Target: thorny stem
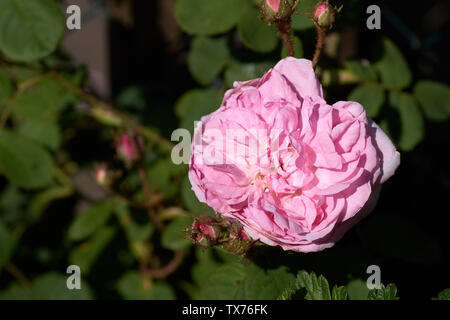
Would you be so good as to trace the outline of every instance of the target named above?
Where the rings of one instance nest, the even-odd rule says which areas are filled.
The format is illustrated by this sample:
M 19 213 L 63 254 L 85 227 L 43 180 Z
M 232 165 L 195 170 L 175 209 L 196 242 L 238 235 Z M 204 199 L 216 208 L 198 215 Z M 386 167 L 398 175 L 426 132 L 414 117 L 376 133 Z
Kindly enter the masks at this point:
M 325 32 L 323 28 L 321 28 L 316 22 L 315 24 L 317 35 L 317 39 L 316 46 L 312 62 L 313 69 L 314 68 L 318 61 L 320 57 L 320 55 L 324 45 Z
M 129 116 L 118 111 L 111 105 L 104 102 L 80 88 L 68 80 L 63 76 L 56 72 L 53 71 L 49 74 L 62 85 L 77 95 L 92 107 L 91 115 L 95 116 L 97 111 L 102 110 L 107 112 L 113 116 L 117 122 L 116 126 L 124 126 L 138 133 L 142 136 L 147 138 L 147 139 L 163 148 L 167 152 L 171 152 L 174 145 L 168 140 L 135 121 Z
M 295 56 L 295 52 L 292 39 L 291 28 L 291 18 L 289 15 L 288 17 L 284 19 L 277 22 L 277 27 L 281 35 L 281 38 L 287 50 L 288 57 L 289 56 Z

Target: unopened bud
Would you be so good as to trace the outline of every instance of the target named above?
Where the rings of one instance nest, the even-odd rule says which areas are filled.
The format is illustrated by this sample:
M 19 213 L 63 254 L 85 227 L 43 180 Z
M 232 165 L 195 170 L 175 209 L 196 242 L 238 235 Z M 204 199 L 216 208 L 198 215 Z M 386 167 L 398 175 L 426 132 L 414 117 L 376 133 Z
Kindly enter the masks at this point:
M 205 235 L 211 239 L 215 240 L 218 236 L 221 230 L 217 225 L 213 225 L 217 222 L 214 218 L 210 217 L 203 217 L 201 221 L 199 220 L 195 220 L 193 224 L 193 227 L 201 233 Z
M 266 0 L 267 5 L 276 13 L 278 12 L 280 4 L 280 0 Z
M 261 7 L 262 19 L 270 23 L 276 22 L 284 19 L 291 16 L 295 10 L 295 6 L 297 2 L 296 0 L 261 0 Z
M 108 174 L 108 172 L 105 166 L 100 166 L 95 172 L 95 179 L 98 184 L 104 187 L 108 187 L 110 184 L 111 180 Z
M 224 225 L 223 221 L 219 221 L 213 217 L 199 217 L 194 220 L 193 224 L 189 228 L 185 230 L 188 236 L 193 242 L 193 243 L 205 248 L 213 246 L 218 244 L 220 236 L 223 236 L 223 233 L 226 229 L 226 225 Z
M 122 134 L 118 139 L 116 143 L 116 146 L 119 157 L 128 163 L 134 162 L 138 157 L 138 152 L 133 136 L 126 134 Z
M 331 6 L 329 5 L 328 1 L 324 1 L 326 2 L 319 2 L 314 9 L 312 14 L 312 18 L 317 25 L 322 28 L 331 28 L 335 20 L 335 14 L 336 10 Z

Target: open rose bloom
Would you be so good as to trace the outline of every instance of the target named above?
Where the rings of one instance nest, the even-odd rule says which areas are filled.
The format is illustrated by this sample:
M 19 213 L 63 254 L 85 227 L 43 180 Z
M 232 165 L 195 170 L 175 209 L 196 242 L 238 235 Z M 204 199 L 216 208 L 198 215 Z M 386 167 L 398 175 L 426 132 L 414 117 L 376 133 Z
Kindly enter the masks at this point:
M 196 127 L 193 140 L 189 176 L 193 189 L 199 200 L 206 203 L 227 219 L 238 220 L 251 238 L 272 245 L 280 245 L 283 249 L 305 252 L 318 251 L 333 246 L 345 232 L 374 208 L 383 182 L 393 175 L 400 161 L 400 156 L 388 137 L 372 120 L 367 118 L 364 108 L 359 103 L 343 101 L 330 105 L 323 99 L 322 89 L 309 60 L 288 57 L 282 60 L 261 78 L 243 82 L 235 82 L 234 89 L 227 91 L 219 109 L 203 117 Z

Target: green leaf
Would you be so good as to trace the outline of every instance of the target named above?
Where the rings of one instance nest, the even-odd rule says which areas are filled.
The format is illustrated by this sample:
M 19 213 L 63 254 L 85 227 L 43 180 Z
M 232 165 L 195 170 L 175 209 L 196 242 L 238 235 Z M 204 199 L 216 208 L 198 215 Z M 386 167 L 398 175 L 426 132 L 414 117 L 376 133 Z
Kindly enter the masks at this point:
M 209 299 L 218 300 L 233 299 L 235 296 L 239 286 L 240 282 L 244 279 L 246 274 L 246 270 L 245 266 L 239 263 L 230 263 L 221 266 L 212 274 L 208 278 L 198 294 L 197 299 Z
M 210 299 L 215 300 L 232 299 L 245 300 L 262 299 L 267 300 L 274 299 L 279 296 L 286 286 L 294 279 L 293 275 L 287 272 L 287 268 L 283 266 L 272 270 L 263 270 L 255 264 L 245 265 L 237 262 L 233 262 L 222 265 L 213 272 L 203 284 L 199 293 L 195 298 L 198 299 Z
M 361 225 L 362 233 L 367 244 L 370 248 L 386 257 L 401 259 L 409 262 L 430 265 L 437 264 L 441 259 L 441 252 L 438 241 L 419 224 L 412 219 L 398 217 L 391 213 L 386 215 L 377 215 L 370 218 Z M 382 234 L 379 230 L 383 230 Z
M 116 208 L 115 212 L 121 224 L 125 231 L 128 241 L 130 248 L 136 259 L 140 260 L 144 260 L 148 258 L 150 251 L 148 241 L 153 234 L 155 230 L 155 226 L 147 220 L 142 224 L 135 221 L 129 210 L 128 206 L 124 203 L 120 203 Z
M 326 279 L 321 275 L 317 277 L 314 272 L 309 273 L 305 271 L 300 271 L 297 275 L 297 281 L 299 282 L 300 286 L 305 288 L 307 292 L 305 298 L 308 300 L 330 300 L 331 298 L 330 292 L 329 285 Z
M 290 282 L 281 293 L 278 297 L 278 300 L 291 300 L 298 291 L 303 288 L 306 290 L 306 295 L 303 297 L 308 300 L 331 300 L 330 288 L 328 282 L 325 277 L 321 274 L 318 278 L 314 272 L 309 273 L 303 270 L 298 272 L 297 277 Z M 333 299 L 336 300 L 342 299 L 346 299 L 346 291 L 340 287 L 335 286 L 333 289 Z
M 448 289 L 445 289 L 439 292 L 437 298 L 433 298 L 433 300 L 450 300 L 450 288 L 446 288 Z
M 105 226 L 96 231 L 93 236 L 90 240 L 81 244 L 70 252 L 69 257 L 70 264 L 77 265 L 79 266 L 83 274 L 88 274 L 92 266 L 97 260 L 104 248 L 107 246 L 114 236 L 116 230 L 112 227 Z
M 128 238 L 133 241 L 140 241 L 144 242 L 148 241 L 155 231 L 155 227 L 148 221 L 143 224 L 138 223 L 134 221 L 130 213 L 128 206 L 122 202 L 117 205 L 114 211 L 119 219 L 120 219 L 125 231 Z
M 226 69 L 225 74 L 225 80 L 228 87 L 233 87 L 233 83 L 236 81 L 245 81 L 261 77 L 266 71 L 273 67 L 273 62 L 267 61 L 263 62 L 249 63 L 234 62 L 230 67 Z
M 347 300 L 348 296 L 347 289 L 345 286 L 339 286 L 335 285 L 332 290 L 332 300 Z
M 172 162 L 171 158 L 164 158 L 158 160 L 155 164 L 148 169 L 149 184 L 152 190 L 158 190 L 164 193 L 165 196 L 170 198 L 176 195 L 179 191 L 179 184 L 174 184 L 174 178 L 179 176 L 184 173 L 184 169 L 182 166 L 176 165 Z
M 299 14 L 297 15 L 293 15 L 292 18 L 292 29 L 297 31 L 301 31 L 309 29 L 314 28 L 314 23 L 311 18 L 308 14 Z
M 87 210 L 76 217 L 70 226 L 68 232 L 68 238 L 75 241 L 85 239 L 106 223 L 112 213 L 114 208 L 117 204 L 114 200 L 107 200 L 102 202 L 101 202 L 94 205 Z
M 399 113 L 401 124 L 400 136 L 399 137 L 398 144 L 401 150 L 406 151 L 412 150 L 424 137 L 424 122 L 423 117 L 416 102 L 410 94 L 404 93 L 391 92 L 389 96 L 389 105 L 395 109 Z
M 275 49 L 278 44 L 278 39 L 276 35 L 275 26 L 268 26 L 266 22 L 262 21 L 259 17 L 259 12 L 255 7 L 247 6 L 244 10 L 238 22 L 237 29 L 240 37 L 245 46 L 254 51 L 262 53 L 266 53 Z
M 192 189 L 190 181 L 187 175 L 183 180 L 182 190 L 181 194 L 183 203 L 186 208 L 192 213 L 197 216 L 215 216 L 214 210 L 206 204 L 199 201 L 196 196 Z
M 418 100 L 427 118 L 437 121 L 444 121 L 449 118 L 450 112 L 450 87 L 442 83 L 426 80 L 421 80 L 423 81 L 418 81 L 414 87 L 414 93 Z
M 191 90 L 182 95 L 180 99 L 176 102 L 175 111 L 176 115 L 181 119 L 180 127 L 188 129 L 192 134 L 194 127 L 194 121 L 200 121 L 200 118 L 214 111 L 219 108 L 223 96 L 218 89 L 210 88 L 208 89 L 197 89 Z
M 306 13 L 292 15 L 292 27 L 294 30 L 301 31 L 312 28 L 314 28 L 314 23 L 309 13 L 310 12 L 312 11 L 317 1 L 313 0 L 301 0 L 299 5 L 298 5 L 296 10 L 299 11 L 305 12 Z
M 85 281 L 81 280 L 81 289 L 68 289 L 67 284 L 68 275 L 64 275 L 57 273 L 51 272 L 40 276 L 33 280 L 32 293 L 35 298 L 45 300 L 88 300 L 93 299 L 92 289 L 90 287 Z
M 210 83 L 219 75 L 226 63 L 229 57 L 229 52 L 226 39 L 225 37 L 217 38 L 210 38 L 202 36 L 198 36 L 191 42 L 191 46 L 188 58 L 188 66 L 190 71 L 193 76 L 200 84 L 205 85 Z
M 50 149 L 55 150 L 59 147 L 61 138 L 61 134 L 59 126 L 55 122 L 43 120 L 35 119 L 25 120 L 19 127 L 18 131 L 21 135 L 26 137 L 43 145 L 50 148 Z
M 1 219 L 0 220 L 0 268 L 8 262 L 9 262 L 17 243 L 17 237 L 12 234 L 8 229 Z
M 240 300 L 271 300 L 277 298 L 280 293 L 285 289 L 294 278 L 292 274 L 288 272 L 286 266 L 282 266 L 276 269 L 270 270 L 264 270 L 256 265 L 253 264 L 247 267 L 247 273 L 245 278 L 241 282 L 234 298 Z
M 43 187 L 51 181 L 53 173 L 53 162 L 48 152 L 39 145 L 32 141 L 13 132 L 3 129 L 0 133 L 0 173 L 4 174 L 12 183 L 24 188 L 31 189 Z
M 192 224 L 193 220 L 191 217 L 179 217 L 172 220 L 164 229 L 161 236 L 161 244 L 164 248 L 172 250 L 180 250 L 186 248 L 191 244 L 190 240 L 186 238 L 184 230 Z
M 73 103 L 76 101 L 76 97 L 72 92 L 68 91 L 52 78 L 46 77 L 41 80 L 41 81 L 31 88 L 17 95 L 12 102 L 13 114 L 20 119 L 29 119 L 56 120 L 58 117 L 60 112 L 64 110 L 68 105 Z
M 221 262 L 225 263 L 234 262 L 240 262 L 242 261 L 242 257 L 234 253 L 229 251 L 226 249 L 222 247 L 216 246 L 215 248 L 214 246 L 214 251 Z
M 145 111 L 147 108 L 147 102 L 142 88 L 138 86 L 128 86 L 122 90 L 119 94 L 116 99 L 117 106 L 121 108 L 132 110 Z
M 190 34 L 207 35 L 217 34 L 225 32 L 232 28 L 236 23 L 239 17 L 241 5 L 241 0 L 178 0 L 175 4 L 175 17 L 183 30 Z
M 376 68 L 372 65 L 368 63 L 367 64 L 363 64 L 359 61 L 353 60 L 348 60 L 344 62 L 344 67 L 354 74 L 356 76 L 364 80 L 376 80 L 377 78 Z
M 11 82 L 6 72 L 2 69 L 0 69 L 0 112 L 2 111 L 4 107 L 7 103 L 11 95 L 13 90 Z
M 378 114 L 382 105 L 383 105 L 385 99 L 384 90 L 381 86 L 375 83 L 363 83 L 351 91 L 347 100 L 359 102 L 365 109 L 368 117 L 376 117 Z
M 90 300 L 94 298 L 91 287 L 85 281 L 81 280 L 81 289 L 68 289 L 67 284 L 67 278 L 68 276 L 54 272 L 50 272 L 39 276 L 33 280 L 31 288 L 26 288 L 14 282 L 5 290 L 0 293 L 0 300 Z
M 144 224 L 139 224 L 132 220 L 131 219 L 127 225 L 126 224 L 125 230 L 128 238 L 134 241 L 144 242 L 148 241 L 154 232 L 155 231 L 155 227 L 149 222 L 148 222 Z
M 380 74 L 381 80 L 383 84 L 392 89 L 403 89 L 409 86 L 412 80 L 412 75 L 408 65 L 399 49 L 397 47 L 391 40 L 387 38 L 383 38 L 383 54 L 380 60 L 375 64 Z
M 301 41 L 299 37 L 294 36 L 293 39 L 293 44 L 296 58 L 302 58 L 304 53 L 303 52 L 303 46 Z M 282 59 L 288 56 L 286 47 L 283 44 L 281 52 L 281 57 Z
M 0 3 L 0 49 L 7 57 L 16 61 L 30 61 L 43 58 L 53 52 L 57 47 L 64 33 L 65 26 L 64 21 L 64 17 L 60 8 L 56 2 L 52 0 L 2 0 Z
M 368 300 L 398 300 L 397 293 L 397 289 L 395 285 L 393 284 L 388 284 L 386 287 L 382 284 L 380 289 L 376 289 L 370 290 L 368 296 Z
M 5 187 L 0 195 L 0 213 L 5 223 L 9 223 L 12 225 L 18 225 L 26 215 L 26 212 L 24 212 L 23 207 L 28 200 L 25 192 L 18 187 L 12 184 Z
M 197 247 L 196 250 L 196 257 L 198 261 L 191 269 L 191 274 L 194 281 L 196 285 L 202 286 L 208 278 L 220 265 L 214 258 L 213 253 L 213 249 L 205 249 Z
M 10 284 L 8 288 L 2 291 L 0 291 L 0 300 L 31 300 L 35 299 L 31 291 L 31 290 L 28 289 L 17 283 L 14 282 Z
M 119 280 L 117 284 L 117 288 L 120 294 L 124 299 L 131 300 L 174 300 L 176 297 L 174 292 L 172 288 L 167 284 L 163 282 L 158 282 L 146 284 L 139 274 L 139 273 L 135 271 L 131 271 L 123 275 Z
M 369 290 L 366 283 L 362 280 L 360 279 L 356 279 L 349 282 L 346 287 L 347 288 L 348 296 L 350 300 L 367 300 L 368 298 Z

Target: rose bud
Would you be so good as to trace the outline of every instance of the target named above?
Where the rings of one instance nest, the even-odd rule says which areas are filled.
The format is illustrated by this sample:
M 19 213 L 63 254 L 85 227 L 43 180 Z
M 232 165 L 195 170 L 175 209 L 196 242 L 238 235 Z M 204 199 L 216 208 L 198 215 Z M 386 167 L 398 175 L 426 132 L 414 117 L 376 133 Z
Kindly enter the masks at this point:
M 131 163 L 138 159 L 138 151 L 133 136 L 128 134 L 122 134 L 118 139 L 116 143 L 116 146 L 119 157 L 125 161 L 127 163 Z
M 105 166 L 102 166 L 98 168 L 95 173 L 95 179 L 98 184 L 105 187 L 109 186 L 110 182 L 110 178 L 109 178 L 107 170 Z
M 341 101 L 330 104 L 324 98 L 322 87 L 315 74 L 310 60 L 289 57 L 280 61 L 262 77 L 244 82 L 234 82 L 234 88 L 226 92 L 219 108 L 212 113 L 201 118 L 194 131 L 189 170 L 189 178 L 197 198 L 210 206 L 225 219 L 239 222 L 248 236 L 253 240 L 258 240 L 268 245 L 280 246 L 285 250 L 312 252 L 332 247 L 346 232 L 374 209 L 382 186 L 394 173 L 400 163 L 400 155 L 391 141 L 378 125 L 368 117 L 362 105 L 352 101 Z M 239 241 L 241 246 L 247 242 Z
M 200 217 L 195 219 L 192 225 L 187 229 L 185 231 L 190 239 L 196 244 L 202 247 L 210 247 L 218 244 L 219 240 L 223 235 L 223 231 L 226 231 L 226 226 L 220 221 L 212 217 Z
M 335 9 L 331 6 L 329 5 L 327 1 L 325 2 L 320 2 L 318 3 L 313 11 L 313 20 L 319 27 L 324 28 L 331 28 L 335 20 Z
M 277 13 L 279 10 L 280 4 L 280 0 L 266 0 L 265 2 L 268 7 L 275 13 Z
M 201 233 L 210 238 L 211 239 L 217 239 L 218 236 L 221 231 L 221 228 L 218 228 L 217 224 L 217 220 L 211 217 L 204 217 L 200 219 L 202 220 L 195 220 L 193 224 L 193 227 Z
M 296 0 L 261 0 L 261 9 L 262 19 L 270 23 L 276 22 L 284 19 L 292 15 L 295 8 Z

